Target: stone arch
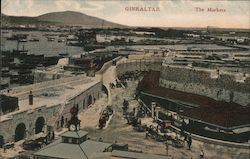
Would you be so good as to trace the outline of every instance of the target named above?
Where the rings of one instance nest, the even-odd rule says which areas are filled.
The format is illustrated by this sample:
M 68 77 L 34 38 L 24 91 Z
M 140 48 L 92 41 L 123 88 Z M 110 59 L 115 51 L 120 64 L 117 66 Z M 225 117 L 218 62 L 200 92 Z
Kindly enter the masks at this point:
M 69 123 L 68 122 L 68 118 L 66 116 L 65 118 L 65 124 Z
M 92 103 L 92 95 L 89 95 L 88 98 L 87 102 L 87 106 L 91 105 Z
M 18 141 L 19 141 L 25 138 L 26 136 L 26 127 L 24 123 L 20 123 L 16 126 L 15 133 L 15 142 Z
M 111 96 L 110 87 L 109 89 L 110 85 L 108 86 L 104 84 L 103 86 L 102 84 L 102 91 L 107 95 L 108 103 L 111 101 Z
M 45 121 L 44 117 L 38 117 L 35 124 L 35 134 L 37 134 L 43 131 L 44 125 L 45 125 Z
M 85 100 L 84 98 L 82 104 L 83 102 L 82 107 L 84 110 L 85 108 Z
M 63 114 L 61 117 L 60 123 L 60 127 L 64 127 L 64 126 L 65 122 L 64 124 L 65 120 Z
M 2 148 L 4 144 L 4 138 L 1 134 L 0 136 L 0 148 Z
M 104 85 L 102 85 L 102 90 L 108 97 L 108 88 Z

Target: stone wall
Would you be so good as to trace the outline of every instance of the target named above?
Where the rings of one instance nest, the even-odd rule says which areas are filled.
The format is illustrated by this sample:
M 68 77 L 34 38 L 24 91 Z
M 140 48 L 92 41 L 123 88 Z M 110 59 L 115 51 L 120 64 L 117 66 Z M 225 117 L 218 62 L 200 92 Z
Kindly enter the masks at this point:
M 128 60 L 124 62 L 118 64 L 116 69 L 118 77 L 127 72 L 138 71 L 150 71 L 148 70 L 160 71 L 162 67 L 162 60 L 157 60 L 151 59 L 153 60 Z
M 239 74 L 232 74 L 224 72 L 221 72 L 217 73 L 217 70 L 196 69 L 185 67 L 165 66 L 164 66 L 161 74 L 161 78 L 168 80 L 177 82 L 182 83 L 191 83 L 202 84 L 209 87 L 223 88 L 229 90 L 233 91 L 246 92 L 250 92 L 250 84 L 249 86 L 250 77 L 247 77 L 243 78 L 243 74 L 237 73 Z M 239 81 L 237 81 L 237 77 L 240 76 L 240 74 L 245 81 L 246 82 L 240 82 L 240 78 L 239 77 Z
M 62 114 L 63 115 L 65 119 L 70 119 L 71 115 L 70 113 L 70 109 L 75 105 L 77 106 L 78 104 L 79 111 L 84 111 L 82 110 L 86 109 L 97 100 L 101 97 L 102 97 L 102 84 L 100 81 L 99 83 L 93 86 L 85 91 L 80 93 L 74 97 L 68 100 L 67 101 L 66 106 Z M 89 104 L 90 102 L 91 104 Z
M 55 116 L 57 116 L 55 123 L 56 127 L 61 125 L 61 115 L 58 115 L 58 112 L 62 106 L 62 104 L 57 104 L 59 105 L 46 105 L 38 108 L 27 110 L 29 111 L 16 112 L 13 115 L 5 116 L 1 118 L 0 127 L 0 135 L 4 137 L 4 142 L 13 141 L 16 127 L 21 123 L 25 124 L 26 130 L 26 137 L 28 137 L 35 134 L 35 125 L 36 121 L 39 117 L 43 117 L 45 120 L 45 125 L 43 129 L 46 133 L 46 124 L 51 121 L 51 119 Z M 79 109 L 79 111 L 81 111 L 85 109 L 92 104 L 98 99 L 101 97 L 102 93 L 102 84 L 103 83 L 99 82 L 98 83 L 83 91 L 73 95 L 65 101 L 65 105 L 66 105 L 62 114 L 64 118 L 64 123 L 66 123 L 65 121 L 70 119 L 70 110 L 74 105 L 78 105 Z
M 161 72 L 160 82 L 160 86 L 164 87 L 178 90 L 197 94 L 207 96 L 213 98 L 217 100 L 221 100 L 229 102 L 232 101 L 242 105 L 250 105 L 250 77 L 247 76 L 243 79 L 246 81 L 237 81 L 237 74 L 218 73 L 217 70 L 202 70 L 187 68 L 183 68 L 172 66 L 164 66 Z
M 219 100 L 232 101 L 244 105 L 250 105 L 250 76 L 246 75 L 241 82 L 237 81 L 234 75 L 230 75 L 225 73 L 219 73 L 215 70 L 211 71 L 200 70 L 188 68 L 182 68 L 171 66 L 162 66 L 162 59 L 153 59 L 147 60 L 128 60 L 117 63 L 116 68 L 116 75 L 119 76 L 127 72 L 138 71 L 147 71 L 151 70 L 156 71 L 161 71 L 160 86 L 207 96 Z M 32 109 L 28 111 L 18 112 L 11 116 L 11 115 L 6 119 L 1 119 L 0 126 L 0 133 L 4 138 L 5 141 L 13 139 L 17 125 L 20 123 L 24 123 L 27 131 L 27 136 L 34 134 L 34 128 L 37 118 L 42 117 L 44 118 L 46 123 L 54 116 L 62 117 L 56 114 L 63 105 L 51 105 L 40 107 L 36 109 Z M 69 110 L 75 105 L 78 105 L 80 111 L 85 109 L 101 96 L 103 81 L 100 81 L 88 89 L 77 93 L 66 100 L 66 106 L 62 114 L 65 119 L 69 120 L 70 116 Z M 13 88 L 10 93 L 19 97 L 20 99 L 27 98 L 29 91 L 32 90 L 34 95 L 36 95 L 36 91 L 41 91 L 47 86 L 51 86 L 69 82 L 73 84 L 85 83 L 83 79 L 85 76 L 74 77 L 66 78 L 34 84 L 32 85 Z M 104 75 L 112 65 L 111 61 L 103 66 L 97 74 Z M 58 118 L 56 123 L 60 125 L 60 118 Z M 7 92 L 7 90 L 3 90 L 2 92 Z
M 48 86 L 58 85 L 58 83 L 65 83 L 74 81 L 79 80 L 80 80 L 86 77 L 85 75 L 79 75 L 79 76 L 63 78 L 54 80 L 47 81 L 39 83 L 32 84 L 28 85 L 15 87 L 10 90 L 10 93 L 14 94 L 18 94 L 19 92 L 23 93 L 24 91 L 28 91 L 33 90 L 38 88 L 42 88 Z M 8 89 L 3 89 L 5 90 L 1 90 L 0 93 L 7 93 Z
M 53 116 L 53 113 L 57 110 L 60 105 L 55 105 L 55 106 L 47 108 L 46 106 L 43 106 L 36 109 L 32 109 L 28 111 L 26 111 L 20 112 L 10 116 L 8 119 L 1 122 L 0 123 L 0 128 L 1 126 L 0 132 L 0 136 L 1 134 L 4 138 L 4 140 L 5 142 L 12 141 L 14 140 L 15 130 L 18 125 L 22 123 L 24 123 L 26 128 L 26 137 L 30 137 L 30 136 L 35 134 L 35 125 L 36 121 L 39 117 L 43 117 L 45 119 L 45 123 L 47 122 L 48 118 Z M 45 126 L 44 129 L 45 131 Z
M 240 73 L 231 74 L 227 72 L 218 72 L 217 70 L 197 69 L 185 67 L 172 66 L 168 66 L 162 65 L 161 59 L 153 59 L 149 60 L 128 60 L 124 62 L 118 64 L 116 70 L 118 77 L 127 72 L 136 71 L 147 71 L 152 70 L 157 71 L 161 71 L 160 86 L 197 94 L 207 96 L 217 100 L 221 100 L 229 102 L 232 101 L 245 106 L 248 105 L 250 106 L 250 75 L 248 74 L 244 75 Z
M 11 96 L 18 96 L 19 100 L 21 100 L 27 98 L 28 95 L 31 90 L 35 96 L 36 92 L 39 92 L 43 90 L 48 88 L 49 87 L 53 87 L 63 85 L 65 85 L 65 83 L 69 83 L 71 84 L 76 82 L 87 83 L 87 80 L 85 75 L 80 75 L 80 76 L 64 78 L 63 79 L 59 79 L 51 81 L 47 81 L 39 83 L 29 85 L 25 86 L 21 86 L 17 87 L 11 89 L 9 93 L 7 93 L 7 90 L 2 90 L 1 93 L 4 93 Z

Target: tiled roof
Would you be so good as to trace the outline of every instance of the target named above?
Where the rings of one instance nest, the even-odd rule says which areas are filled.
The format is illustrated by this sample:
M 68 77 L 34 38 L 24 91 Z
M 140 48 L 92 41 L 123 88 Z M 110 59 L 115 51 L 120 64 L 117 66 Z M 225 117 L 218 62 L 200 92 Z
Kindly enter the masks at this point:
M 105 151 L 105 149 L 106 149 L 112 145 L 112 144 L 100 142 L 92 141 L 93 140 L 88 140 L 79 145 L 80 144 L 62 143 L 61 140 L 61 139 L 43 148 L 34 154 L 36 156 L 51 157 L 55 158 L 74 159 L 85 159 L 89 158 L 96 153 Z
M 68 131 L 62 134 L 61 136 L 64 137 L 79 138 L 80 138 L 87 135 L 88 133 L 88 132 L 81 130 L 77 131 Z

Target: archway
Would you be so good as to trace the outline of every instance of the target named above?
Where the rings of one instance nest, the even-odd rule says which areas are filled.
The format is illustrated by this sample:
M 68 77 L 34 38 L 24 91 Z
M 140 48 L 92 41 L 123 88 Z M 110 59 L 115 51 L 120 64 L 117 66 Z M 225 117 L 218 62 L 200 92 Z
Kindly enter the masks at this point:
M 35 125 L 35 134 L 37 134 L 43 131 L 43 128 L 45 124 L 45 119 L 42 117 L 38 117 L 40 118 L 37 118 Z
M 85 109 L 85 99 L 83 99 L 83 101 L 82 108 Z
M 64 127 L 64 116 L 61 116 L 61 123 L 60 121 L 61 125 L 59 126 Z
M 4 144 L 4 138 L 1 134 L 0 136 L 0 148 L 2 148 Z
M 107 90 L 106 86 L 102 85 L 102 90 L 108 97 L 108 88 Z
M 19 141 L 25 138 L 26 136 L 26 127 L 24 123 L 19 123 L 21 124 L 18 124 L 15 130 L 15 141 Z
M 88 106 L 92 104 L 92 97 L 93 96 L 89 95 L 88 100 L 87 104 L 88 102 Z

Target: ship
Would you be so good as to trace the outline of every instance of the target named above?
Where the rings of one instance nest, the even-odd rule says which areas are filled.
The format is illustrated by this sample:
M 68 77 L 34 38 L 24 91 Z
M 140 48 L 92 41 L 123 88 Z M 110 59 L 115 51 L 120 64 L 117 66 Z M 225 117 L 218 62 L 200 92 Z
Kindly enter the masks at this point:
M 60 43 L 65 42 L 65 39 L 58 39 L 59 44 Z
M 9 87 L 21 85 L 32 84 L 34 79 L 33 75 L 32 70 L 40 66 L 45 67 L 46 67 L 57 64 L 60 57 L 58 56 L 46 57 L 43 55 L 28 54 L 28 50 L 23 49 L 22 50 L 18 49 L 3 51 L 2 50 L 3 57 L 2 58 L 3 63 L 2 65 L 4 69 L 2 69 L 2 74 L 3 72 L 5 77 L 1 82 L 1 89 L 7 88 Z
M 22 39 L 26 39 L 28 35 L 26 34 L 14 34 L 16 35 L 12 35 L 12 36 L 7 38 L 7 40 L 17 40 L 17 41 Z
M 85 45 L 84 46 L 84 51 L 92 51 L 98 49 L 104 49 L 105 47 L 105 45 L 99 44 L 87 44 Z
M 66 57 L 70 54 L 66 53 L 59 53 L 59 56 L 62 57 Z
M 39 39 L 37 38 L 33 38 L 28 41 L 35 42 L 39 42 Z
M 49 37 L 47 38 L 49 42 L 55 41 L 55 38 L 51 37 Z
M 18 42 L 27 42 L 29 40 L 25 39 L 18 39 Z

